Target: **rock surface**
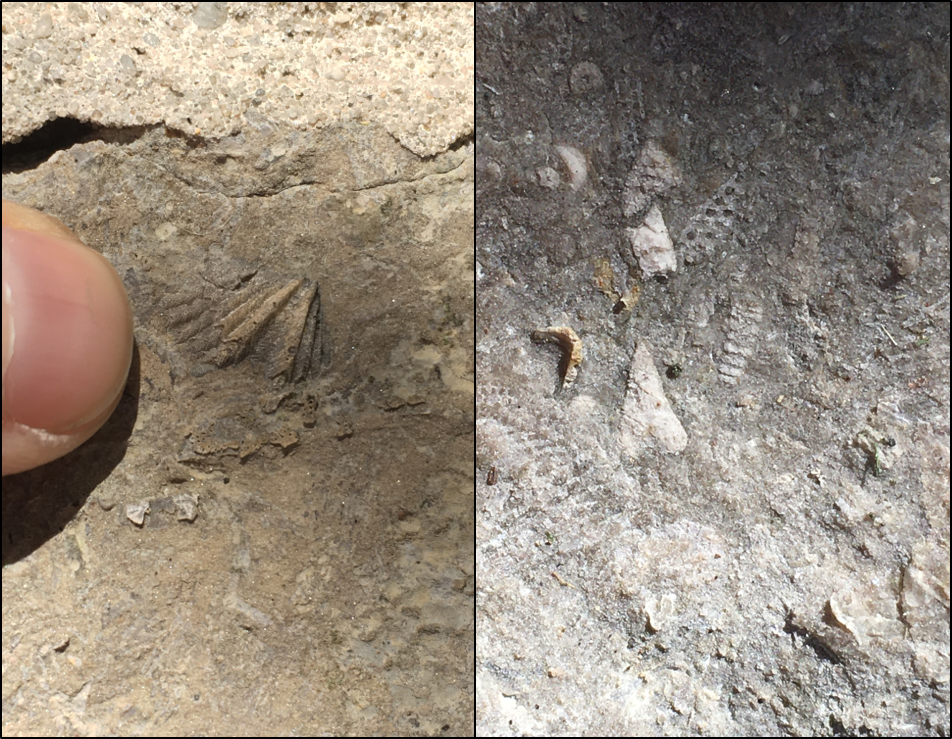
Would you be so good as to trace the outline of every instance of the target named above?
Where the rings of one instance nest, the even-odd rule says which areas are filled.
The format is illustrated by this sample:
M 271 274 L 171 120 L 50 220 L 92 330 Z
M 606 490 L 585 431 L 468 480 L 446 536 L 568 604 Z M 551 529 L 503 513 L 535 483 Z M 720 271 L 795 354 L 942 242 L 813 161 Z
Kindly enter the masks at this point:
M 277 121 L 303 132 L 353 121 L 383 125 L 400 143 L 421 156 L 436 154 L 473 130 L 473 7 L 466 3 L 190 3 L 102 3 L 10 4 L 3 9 L 3 50 L 4 68 L 3 143 L 18 141 L 49 122 L 63 117 L 110 127 L 163 124 L 192 137 L 219 138 L 244 131 L 249 121 Z
M 949 731 L 949 12 L 945 5 L 779 5 L 486 3 L 478 5 L 477 222 L 477 733 L 482 736 L 740 736 L 947 735 Z M 655 205 L 662 211 L 678 257 L 677 270 L 642 281 L 626 232 Z M 585 358 L 571 387 L 555 392 L 552 362 L 531 344 L 532 328 L 571 325 L 585 342 Z M 560 167 L 562 146 L 575 148 L 587 163 L 586 185 L 540 180 L 537 172 Z M 653 412 L 678 421 L 677 450 L 651 439 Z M 638 367 L 661 387 L 649 393 L 639 386 Z M 620 311 L 612 310 L 620 294 L 635 295 Z

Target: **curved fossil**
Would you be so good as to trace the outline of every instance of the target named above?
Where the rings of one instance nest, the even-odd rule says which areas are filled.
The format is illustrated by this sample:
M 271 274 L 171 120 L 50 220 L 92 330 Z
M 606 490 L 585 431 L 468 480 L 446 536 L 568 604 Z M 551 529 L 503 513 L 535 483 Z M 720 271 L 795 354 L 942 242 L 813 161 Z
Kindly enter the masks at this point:
M 539 343 L 549 342 L 556 343 L 562 351 L 562 356 L 559 367 L 560 384 L 563 388 L 573 383 L 577 375 L 577 368 L 583 359 L 581 339 L 572 328 L 563 326 L 553 326 L 532 332 L 531 337 L 534 342 Z

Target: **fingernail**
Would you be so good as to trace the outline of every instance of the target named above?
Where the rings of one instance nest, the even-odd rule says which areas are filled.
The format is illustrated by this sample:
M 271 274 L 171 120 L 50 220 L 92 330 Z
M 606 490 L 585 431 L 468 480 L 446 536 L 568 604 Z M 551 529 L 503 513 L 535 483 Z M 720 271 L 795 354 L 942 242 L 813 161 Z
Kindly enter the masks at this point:
M 3 386 L 3 419 L 55 434 L 65 434 L 104 413 L 113 404 L 125 385 L 132 355 L 132 318 L 127 296 L 117 272 L 103 256 L 79 243 L 3 226 L 2 232 L 3 320 L 10 333 L 10 346 L 4 347 Z

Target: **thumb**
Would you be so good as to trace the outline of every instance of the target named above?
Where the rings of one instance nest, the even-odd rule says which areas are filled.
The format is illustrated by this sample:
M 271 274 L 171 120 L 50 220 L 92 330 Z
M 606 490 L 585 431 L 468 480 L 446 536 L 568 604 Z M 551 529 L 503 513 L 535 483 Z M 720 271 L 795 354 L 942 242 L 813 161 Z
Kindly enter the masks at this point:
M 116 271 L 104 257 L 81 243 L 62 222 L 32 209 L 3 200 L 2 215 L 2 474 L 21 472 L 60 457 L 80 445 L 100 428 L 119 402 L 131 362 L 132 350 L 132 316 L 126 292 Z

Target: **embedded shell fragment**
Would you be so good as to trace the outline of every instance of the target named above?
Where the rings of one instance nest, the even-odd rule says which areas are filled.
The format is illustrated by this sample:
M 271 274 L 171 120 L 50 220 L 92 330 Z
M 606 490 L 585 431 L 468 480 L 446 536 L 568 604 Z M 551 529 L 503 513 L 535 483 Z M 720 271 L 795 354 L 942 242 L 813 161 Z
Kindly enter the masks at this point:
M 547 342 L 556 343 L 562 351 L 562 358 L 560 362 L 559 371 L 561 386 L 565 387 L 573 383 L 577 375 L 577 368 L 583 359 L 581 339 L 572 328 L 563 326 L 552 326 L 532 332 L 531 339 L 538 344 Z
M 240 290 L 226 290 L 206 285 L 202 290 L 174 293 L 165 300 L 162 315 L 174 343 L 191 364 L 190 373 L 197 378 L 217 368 L 226 368 L 248 359 L 264 365 L 268 378 L 281 377 L 286 383 L 297 383 L 320 373 L 328 359 L 320 291 L 317 282 L 305 277 L 289 279 L 253 277 Z
M 588 176 L 588 169 L 585 156 L 576 148 L 568 145 L 557 145 L 555 148 L 563 160 L 569 172 L 570 176 L 569 185 L 571 190 L 575 191 L 579 190 L 586 181 Z
M 646 438 L 653 437 L 659 444 L 662 451 L 669 453 L 679 453 L 687 446 L 687 435 L 664 393 L 662 381 L 653 361 L 651 346 L 643 340 L 638 343 L 630 368 L 626 396 L 622 412 L 620 443 L 623 451 L 631 455 L 639 452 Z
M 642 225 L 637 228 L 626 228 L 633 254 L 638 258 L 643 275 L 647 279 L 657 274 L 663 274 L 676 271 L 677 263 L 674 247 L 660 210 L 657 205 L 653 205 L 647 214 Z

